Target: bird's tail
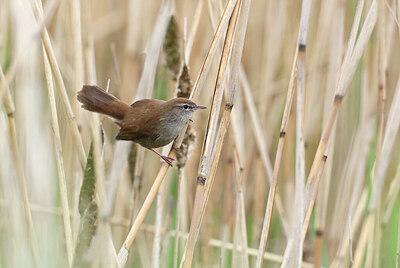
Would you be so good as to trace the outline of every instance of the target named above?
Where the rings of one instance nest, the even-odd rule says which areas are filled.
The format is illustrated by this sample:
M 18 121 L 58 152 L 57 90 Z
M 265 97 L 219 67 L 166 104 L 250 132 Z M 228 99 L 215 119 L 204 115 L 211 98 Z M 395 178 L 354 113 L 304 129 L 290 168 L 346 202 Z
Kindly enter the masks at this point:
M 82 103 L 82 107 L 87 110 L 107 115 L 113 118 L 118 120 L 122 120 L 128 110 L 129 110 L 130 106 L 124 103 L 112 95 L 108 93 L 100 88 L 96 86 L 84 85 L 81 91 L 79 91 L 77 97 L 78 101 Z

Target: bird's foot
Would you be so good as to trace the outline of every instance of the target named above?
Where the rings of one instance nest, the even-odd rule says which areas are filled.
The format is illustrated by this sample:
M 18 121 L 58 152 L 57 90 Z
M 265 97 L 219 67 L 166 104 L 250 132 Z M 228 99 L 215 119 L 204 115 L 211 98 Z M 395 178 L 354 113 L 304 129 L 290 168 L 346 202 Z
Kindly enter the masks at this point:
M 162 155 L 159 156 L 168 164 L 172 167 L 173 166 L 172 161 L 176 160 L 175 159 L 171 157 Z

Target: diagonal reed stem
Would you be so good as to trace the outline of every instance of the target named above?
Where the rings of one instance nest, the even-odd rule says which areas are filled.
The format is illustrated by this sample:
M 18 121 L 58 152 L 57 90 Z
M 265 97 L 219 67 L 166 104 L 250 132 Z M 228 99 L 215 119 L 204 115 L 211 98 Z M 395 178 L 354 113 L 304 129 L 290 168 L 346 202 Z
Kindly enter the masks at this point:
M 136 236 L 152 203 L 161 184 L 164 179 L 170 165 L 163 163 L 159 172 L 138 214 L 122 246 L 118 254 L 117 260 L 119 267 L 124 267 L 126 263 L 129 251 Z M 201 68 L 192 92 L 190 99 L 196 98 L 196 94 L 193 93 L 202 90 L 203 83 L 208 71 L 222 32 L 222 30 L 227 23 L 229 18 L 228 14 L 233 8 L 234 0 L 230 0 L 224 14 L 221 18 L 220 23 L 220 30 L 217 30 L 213 38 L 211 45 Z M 182 143 L 186 130 L 186 126 L 176 139 L 168 156 L 174 158 Z
M 234 40 L 234 34 L 238 25 L 239 13 L 241 9 L 241 1 L 237 1 L 229 22 L 221 58 L 214 91 L 212 105 L 210 111 L 205 139 L 203 146 L 203 152 L 201 158 L 199 175 L 197 181 L 195 200 L 188 240 L 182 260 L 181 267 L 191 267 L 196 243 L 213 183 L 223 143 L 229 124 L 231 112 L 234 104 L 235 90 L 237 86 L 237 81 L 245 33 L 247 24 L 248 12 L 250 1 L 246 1 L 243 11 L 243 17 L 239 27 L 237 44 L 233 53 L 233 61 L 229 87 L 228 90 L 228 100 L 225 107 L 219 129 L 217 131 L 216 127 L 223 94 L 223 84 L 227 70 L 228 62 L 230 58 Z M 216 142 L 211 147 L 212 138 L 217 135 Z M 209 163 L 212 159 L 211 167 L 209 169 Z
M 41 31 L 41 36 L 43 45 L 51 67 L 53 74 L 55 77 L 55 81 L 59 90 L 63 106 L 72 130 L 72 137 L 78 152 L 78 157 L 82 170 L 84 170 L 86 163 L 86 155 L 83 146 L 82 140 L 79 131 L 77 122 L 74 114 L 72 110 L 71 104 L 68 97 L 66 87 L 59 68 L 53 47 L 52 46 L 49 35 L 45 26 Z M 43 15 L 42 6 L 39 0 L 35 0 L 33 5 L 34 9 L 35 16 L 37 21 L 41 21 Z
M 264 252 L 265 252 L 273 209 L 279 172 L 280 165 L 285 138 L 294 92 L 294 87 L 296 79 L 298 64 L 298 60 L 299 54 L 305 53 L 306 45 L 306 38 L 309 18 L 311 3 L 311 1 L 303 1 L 301 15 L 298 37 L 296 45 L 297 47 L 294 57 L 290 79 L 287 94 L 285 106 L 281 124 L 280 133 L 273 172 L 272 179 L 272 183 L 270 187 L 262 231 L 257 259 L 256 267 L 260 268 L 262 265 Z M 304 60 L 304 55 L 302 57 Z

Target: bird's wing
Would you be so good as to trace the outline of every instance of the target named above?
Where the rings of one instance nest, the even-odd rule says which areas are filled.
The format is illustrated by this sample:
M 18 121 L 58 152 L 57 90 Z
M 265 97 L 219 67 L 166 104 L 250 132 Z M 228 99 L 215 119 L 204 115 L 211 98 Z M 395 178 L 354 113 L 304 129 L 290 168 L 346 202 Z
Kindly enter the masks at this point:
M 154 131 L 154 127 L 159 124 L 158 119 L 152 116 L 148 113 L 145 114 L 135 113 L 135 110 L 132 110 L 130 114 L 125 117 L 122 123 L 121 129 L 115 139 L 124 140 L 129 140 L 140 143 L 140 140 L 147 139 L 151 140 L 155 138 Z
M 149 137 L 151 134 L 149 130 L 147 132 L 146 130 L 148 129 L 144 129 L 142 128 L 139 132 L 139 129 L 135 127 L 122 127 L 116 137 L 117 140 L 128 140 L 136 142 L 141 139 Z
M 141 99 L 143 100 L 139 100 L 131 104 L 131 107 L 136 108 L 141 106 L 145 106 L 151 104 L 156 104 L 160 103 L 160 104 L 164 102 L 164 101 L 156 99 Z

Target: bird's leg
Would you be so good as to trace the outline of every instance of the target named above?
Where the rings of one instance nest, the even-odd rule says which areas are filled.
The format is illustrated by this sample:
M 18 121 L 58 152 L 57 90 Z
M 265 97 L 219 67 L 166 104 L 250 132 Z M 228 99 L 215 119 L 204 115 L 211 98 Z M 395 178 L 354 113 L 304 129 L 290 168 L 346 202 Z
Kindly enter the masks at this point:
M 151 148 L 148 148 L 152 151 L 162 158 L 164 161 L 172 167 L 173 165 L 172 166 L 172 161 L 175 159 L 168 156 L 165 156 L 158 153 L 158 152 Z

